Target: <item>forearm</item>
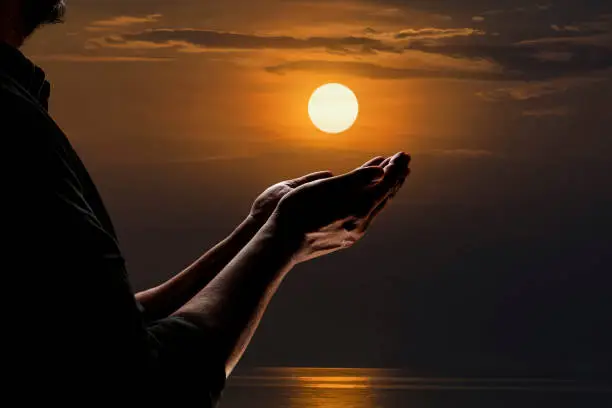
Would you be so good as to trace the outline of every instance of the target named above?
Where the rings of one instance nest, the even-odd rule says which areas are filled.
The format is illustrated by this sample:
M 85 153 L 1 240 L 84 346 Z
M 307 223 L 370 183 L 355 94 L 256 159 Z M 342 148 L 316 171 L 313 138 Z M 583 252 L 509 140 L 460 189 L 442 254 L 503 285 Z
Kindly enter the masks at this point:
M 169 316 L 186 303 L 214 279 L 221 270 L 227 265 L 254 236 L 261 226 L 260 222 L 252 218 L 248 217 L 228 237 L 206 253 L 189 267 L 168 281 L 156 287 L 137 294 L 136 298 L 143 307 L 147 320 L 156 320 Z
M 245 350 L 259 324 L 265 310 L 286 274 L 294 265 L 294 255 L 300 244 L 282 232 L 271 219 L 217 277 L 175 314 L 201 327 L 205 330 L 214 332 L 219 344 L 219 352 L 226 361 L 226 375 L 230 374 Z

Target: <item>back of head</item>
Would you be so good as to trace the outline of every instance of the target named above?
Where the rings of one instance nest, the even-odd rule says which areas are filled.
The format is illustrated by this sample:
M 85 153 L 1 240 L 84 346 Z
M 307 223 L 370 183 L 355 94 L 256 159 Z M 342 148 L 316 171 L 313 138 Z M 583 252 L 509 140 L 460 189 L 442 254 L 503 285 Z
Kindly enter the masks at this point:
M 39 26 L 46 24 L 52 24 L 61 22 L 65 12 L 65 0 L 20 0 L 21 4 L 23 34 L 26 38 L 33 33 Z
M 51 24 L 61 22 L 65 12 L 65 0 L 0 0 L 0 10 L 4 16 L 0 16 L 0 24 L 2 26 L 0 31 L 5 33 L 10 32 L 17 37 L 21 43 L 39 27 L 46 24 Z M 0 40 L 8 40 L 5 38 L 0 38 Z

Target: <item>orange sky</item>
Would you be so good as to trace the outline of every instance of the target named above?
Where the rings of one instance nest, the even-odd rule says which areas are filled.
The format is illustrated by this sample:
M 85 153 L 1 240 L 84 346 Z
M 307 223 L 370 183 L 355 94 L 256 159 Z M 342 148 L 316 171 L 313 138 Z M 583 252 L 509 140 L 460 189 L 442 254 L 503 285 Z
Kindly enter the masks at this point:
M 66 24 L 48 29 L 29 43 L 26 50 L 46 67 L 56 86 L 54 109 L 59 120 L 73 132 L 73 138 L 87 137 L 84 148 L 96 142 L 96 151 L 106 159 L 138 155 L 158 157 L 144 145 L 139 133 L 152 144 L 161 143 L 165 159 L 168 147 L 180 155 L 201 151 L 203 155 L 228 156 L 241 149 L 252 151 L 250 144 L 272 143 L 276 148 L 294 148 L 303 143 L 324 148 L 356 149 L 374 153 L 404 149 L 420 152 L 456 149 L 482 151 L 493 147 L 479 136 L 495 120 L 511 119 L 532 111 L 543 122 L 567 114 L 572 108 L 551 100 L 535 101 L 539 94 L 522 103 L 503 106 L 504 99 L 521 100 L 521 96 L 503 96 L 503 90 L 516 89 L 519 94 L 525 82 L 514 78 L 502 62 L 486 56 L 466 58 L 435 51 L 438 46 L 489 43 L 498 47 L 499 34 L 483 23 L 439 12 L 356 1 L 309 2 L 305 1 L 215 2 L 138 2 L 126 0 L 98 3 L 73 1 Z M 316 133 L 306 117 L 306 99 L 318 85 L 332 81 L 345 83 L 356 91 L 363 109 L 357 126 L 344 136 L 329 137 Z M 360 42 L 375 41 L 392 48 L 415 47 L 416 41 L 431 45 L 433 50 L 409 49 L 403 52 L 364 51 Z M 278 74 L 266 72 L 266 68 L 295 64 L 320 64 L 325 62 L 328 66 Z M 557 33 L 545 23 L 556 21 L 534 6 L 527 16 L 541 19 L 544 30 L 540 37 Z M 367 65 L 398 71 L 393 74 L 407 75 L 407 79 L 379 79 Z M 598 86 L 582 79 L 585 73 L 566 80 L 570 87 Z M 502 89 L 501 103 L 494 107 L 487 97 Z M 327 46 L 305 46 L 298 43 L 314 37 Z M 332 45 L 352 36 L 358 45 Z M 539 82 L 557 92 L 553 77 Z M 71 101 L 82 100 L 88 95 L 95 95 L 94 100 L 72 106 Z M 154 30 L 161 38 L 145 38 L 148 30 Z M 250 135 L 249 128 L 256 128 L 266 135 Z M 92 136 L 91 120 L 99 120 L 95 130 Z M 146 128 L 169 134 L 152 135 Z M 235 40 L 226 37 L 233 34 L 244 36 Z M 497 75 L 498 81 L 487 80 L 489 75 Z M 525 71 L 527 81 L 535 73 Z M 201 37 L 203 31 L 216 37 Z M 106 115 L 99 115 L 100 108 L 107 110 Z M 254 37 L 258 45 L 248 46 Z M 230 135 L 241 133 L 235 141 Z M 106 144 L 108 151 L 97 150 Z M 184 29 L 196 30 L 196 36 Z M 269 38 L 281 37 L 280 43 Z

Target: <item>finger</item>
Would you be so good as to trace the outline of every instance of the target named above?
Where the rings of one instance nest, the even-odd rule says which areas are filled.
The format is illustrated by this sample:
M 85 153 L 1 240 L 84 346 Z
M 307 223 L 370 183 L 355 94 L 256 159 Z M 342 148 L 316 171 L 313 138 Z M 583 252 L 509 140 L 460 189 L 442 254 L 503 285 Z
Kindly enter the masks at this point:
M 319 172 L 316 172 L 290 181 L 289 184 L 293 187 L 298 187 L 311 182 L 315 181 L 329 178 L 333 177 L 333 173 L 329 171 L 323 171 Z
M 385 169 L 386 176 L 397 174 L 399 176 L 405 176 L 404 172 L 405 173 L 410 163 L 410 157 L 404 153 L 397 153 L 397 154 L 389 158 L 382 163 L 386 165 L 381 167 Z
M 375 166 L 373 167 L 365 167 L 359 168 L 349 173 L 339 176 L 331 178 L 327 181 L 329 182 L 328 186 L 334 188 L 353 188 L 366 187 L 374 183 L 378 183 L 385 177 L 385 172 L 381 167 Z
M 363 167 L 378 166 L 385 160 L 385 158 L 381 156 L 379 156 L 370 160 L 361 166 L 363 169 Z
M 391 161 L 392 157 L 389 157 L 385 159 L 379 166 L 384 168 L 389 165 L 390 161 Z
M 410 174 L 412 169 L 408 168 L 407 174 L 399 180 L 397 184 L 394 189 L 390 195 L 391 200 L 393 198 L 394 198 L 404 185 L 407 178 Z
M 390 162 L 402 166 L 406 166 L 406 167 L 410 164 L 411 160 L 411 156 L 404 152 L 399 152 L 390 158 Z
M 385 167 L 385 174 L 381 181 L 375 186 L 371 190 L 372 197 L 374 202 L 380 202 L 390 194 L 392 194 L 397 184 L 408 175 L 409 170 L 407 164 L 403 164 L 392 159 L 390 164 Z
M 387 166 L 393 161 L 403 161 L 407 160 L 409 164 L 411 159 L 410 156 L 403 152 L 399 152 L 394 155 L 389 157 L 383 161 L 380 165 L 383 168 Z
M 371 211 L 367 218 L 366 225 L 365 229 L 372 221 L 375 218 L 382 212 L 387 205 L 396 195 L 404 184 L 407 177 L 410 173 L 410 169 L 408 169 L 407 175 L 403 177 L 398 181 L 396 185 L 385 197 L 380 199 L 376 204 L 375 208 Z
M 388 199 L 393 197 L 398 191 L 403 181 L 408 176 L 409 172 L 408 166 L 410 159 L 408 155 L 400 152 L 389 159 L 389 163 L 384 169 L 384 177 L 371 188 L 366 195 L 359 199 L 359 203 L 360 209 L 359 214 L 368 214 Z

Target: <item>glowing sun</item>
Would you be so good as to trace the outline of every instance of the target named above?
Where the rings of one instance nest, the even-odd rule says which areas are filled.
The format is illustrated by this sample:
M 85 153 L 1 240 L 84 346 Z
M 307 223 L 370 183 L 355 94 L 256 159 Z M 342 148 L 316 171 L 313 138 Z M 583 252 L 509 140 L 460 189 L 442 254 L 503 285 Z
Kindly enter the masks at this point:
M 322 86 L 315 90 L 310 99 L 308 107 L 309 116 L 314 125 L 320 130 L 327 133 L 335 134 L 343 132 L 352 127 L 358 117 L 359 111 L 359 104 L 356 95 L 347 87 L 343 85 L 335 83 L 330 83 Z

